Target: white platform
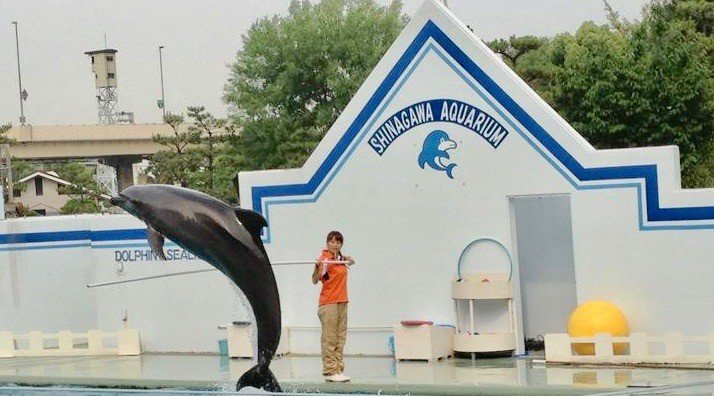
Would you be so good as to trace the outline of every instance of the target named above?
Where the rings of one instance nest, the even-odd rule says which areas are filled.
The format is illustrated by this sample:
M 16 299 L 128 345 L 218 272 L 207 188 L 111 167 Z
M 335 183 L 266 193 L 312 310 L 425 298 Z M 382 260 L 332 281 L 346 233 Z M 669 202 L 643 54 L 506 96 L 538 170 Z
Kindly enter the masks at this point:
M 228 336 L 227 335 L 228 345 L 228 353 L 231 358 L 254 358 L 253 333 L 253 328 L 251 323 L 235 323 L 227 326 Z M 279 345 L 275 355 L 284 355 L 289 353 L 289 332 L 286 328 L 282 328 L 281 336 Z
M 79 333 L 68 331 L 60 331 L 56 333 L 45 333 L 38 331 L 34 331 L 24 334 L 20 334 L 8 332 L 0 332 L 0 358 L 28 356 L 87 356 L 110 355 L 129 356 L 141 354 L 140 336 L 138 330 L 126 328 L 115 332 L 92 330 L 85 333 Z
M 643 333 L 633 333 L 628 336 L 614 337 L 609 334 L 604 333 L 589 337 L 572 337 L 567 334 L 545 334 L 545 345 L 546 361 L 558 363 L 607 364 L 714 364 L 714 334 L 695 336 L 685 336 L 681 333 L 670 333 L 663 336 L 654 336 Z M 595 355 L 578 355 L 573 352 L 573 346 L 577 344 L 587 343 L 594 344 Z M 628 346 L 624 354 L 615 354 L 614 344 L 624 344 Z
M 400 324 L 394 327 L 395 345 L 395 358 L 398 360 L 422 360 L 433 361 L 453 355 L 453 339 L 454 329 L 450 327 L 429 325 L 411 326 L 404 326 Z

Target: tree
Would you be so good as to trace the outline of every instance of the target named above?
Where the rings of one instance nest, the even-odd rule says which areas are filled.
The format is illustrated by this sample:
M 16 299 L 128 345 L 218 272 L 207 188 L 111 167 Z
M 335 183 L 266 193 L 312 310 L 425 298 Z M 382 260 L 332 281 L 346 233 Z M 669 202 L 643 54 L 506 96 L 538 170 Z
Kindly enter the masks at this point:
M 20 160 L 16 158 L 11 158 L 12 175 L 12 179 L 15 181 L 20 180 L 36 171 L 36 166 L 29 162 L 24 160 Z M 27 190 L 27 183 L 23 183 L 19 184 L 15 183 L 13 185 L 13 190 L 18 193 Z
M 212 195 L 227 199 L 225 186 L 230 188 L 232 177 L 225 175 L 218 177 L 220 173 L 228 172 L 232 174 L 239 170 L 239 164 L 225 157 L 226 142 L 230 141 L 236 137 L 235 130 L 232 124 L 223 119 L 218 119 L 214 117 L 201 106 L 192 106 L 187 109 L 188 116 L 191 120 L 191 124 L 187 129 L 198 133 L 200 137 L 196 150 L 203 158 L 203 164 L 197 171 L 191 174 L 190 181 L 191 186 Z M 235 196 L 234 192 L 229 196 Z
M 517 59 L 514 69 L 580 133 L 597 148 L 614 148 L 668 145 L 676 145 L 680 148 L 683 185 L 687 187 L 714 186 L 714 174 L 711 170 L 714 134 L 714 79 L 710 60 L 711 40 L 696 30 L 693 22 L 664 16 L 659 12 L 646 12 L 642 22 L 632 23 L 619 21 L 616 13 L 610 8 L 607 12 L 611 23 L 601 26 L 587 21 L 574 34 L 560 34 L 537 48 L 530 50 Z M 503 51 L 503 40 L 497 48 Z
M 506 39 L 496 39 L 486 44 L 494 51 L 499 54 L 505 59 L 507 64 L 512 68 L 515 68 L 518 64 L 519 58 L 525 54 L 538 49 L 549 41 L 545 38 L 533 36 L 522 36 L 518 37 L 513 35 Z
M 60 185 L 57 191 L 61 194 L 69 195 L 70 199 L 59 211 L 64 214 L 95 213 L 102 212 L 97 200 L 97 196 L 102 193 L 107 193 L 95 180 L 95 170 L 77 162 L 71 162 L 59 164 L 51 165 L 50 169 L 54 171 L 64 180 L 68 181 L 71 185 Z
M 6 134 L 11 128 L 11 124 L 0 124 L 0 144 L 10 144 L 15 142 L 14 139 L 8 137 Z
M 401 13 L 401 2 L 395 1 L 384 8 L 372 0 L 325 0 L 317 4 L 306 1 L 294 1 L 290 4 L 288 16 L 258 19 L 242 39 L 243 46 L 230 66 L 230 74 L 225 90 L 224 100 L 228 103 L 232 120 L 241 131 L 240 138 L 233 142 L 248 169 L 287 168 L 301 166 L 404 26 L 406 19 Z
M 714 2 L 711 0 L 657 0 L 652 3 L 647 11 L 650 17 L 654 16 L 670 20 L 689 21 L 693 22 L 696 31 L 706 36 L 710 37 L 714 35 Z
M 172 128 L 174 134 L 169 136 L 155 135 L 153 140 L 168 148 L 154 154 L 146 171 L 157 183 L 176 184 L 198 190 L 228 201 L 235 201 L 235 192 L 232 186 L 233 174 L 242 168 L 241 155 L 227 152 L 227 142 L 237 139 L 234 126 L 224 119 L 216 118 L 201 106 L 192 106 L 187 109 L 189 122 L 185 124 L 183 116 L 172 115 L 166 116 L 166 121 Z
M 652 3 L 647 10 L 647 18 L 650 20 L 663 20 L 668 23 L 675 22 L 682 22 L 691 24 L 698 33 L 702 35 L 708 44 L 709 66 L 709 74 L 714 79 L 714 3 L 710 0 L 674 0 L 664 1 L 660 0 Z M 702 180 L 708 179 L 710 181 L 696 184 L 703 186 L 714 187 L 714 141 L 710 141 L 703 149 L 704 154 L 704 160 L 693 170 L 693 174 L 690 178 Z
M 11 164 L 12 180 L 19 180 L 35 171 L 35 167 L 28 162 L 14 158 L 11 158 Z M 2 183 L 3 191 L 4 193 L 9 195 L 8 187 L 9 181 L 4 155 L 7 155 L 0 149 L 0 183 Z M 7 133 L 11 128 L 11 124 L 0 125 L 0 145 L 5 145 L 7 144 L 11 146 L 16 143 L 16 140 L 9 137 Z M 26 190 L 26 184 L 13 184 L 13 190 L 18 192 Z
M 518 37 L 513 35 L 507 39 L 496 39 L 486 44 L 495 52 L 500 54 L 505 63 L 509 65 L 518 75 L 532 87 L 537 90 L 541 87 L 550 83 L 550 78 L 553 74 L 552 63 L 546 58 L 544 49 L 548 48 L 549 39 L 543 37 L 529 36 L 524 36 Z
M 179 115 L 167 114 L 163 121 L 171 127 L 173 135 L 161 135 L 157 134 L 152 137 L 153 141 L 168 148 L 152 155 L 150 164 L 146 171 L 148 175 L 151 174 L 157 183 L 168 184 L 178 184 L 184 187 L 188 187 L 191 173 L 195 172 L 201 165 L 201 156 L 193 147 L 200 143 L 200 132 L 195 130 L 189 130 L 180 127 L 184 122 L 183 117 Z

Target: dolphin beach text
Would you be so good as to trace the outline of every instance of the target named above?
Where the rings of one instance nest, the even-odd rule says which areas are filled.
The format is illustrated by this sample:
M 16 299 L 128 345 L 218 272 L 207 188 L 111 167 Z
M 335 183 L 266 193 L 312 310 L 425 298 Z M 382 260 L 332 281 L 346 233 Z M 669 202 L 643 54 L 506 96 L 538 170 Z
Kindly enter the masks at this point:
M 114 258 L 116 262 L 126 262 L 149 261 L 162 261 L 151 249 L 123 249 L 114 251 Z M 165 249 L 164 252 L 167 260 L 195 260 L 198 258 L 193 254 L 185 250 L 178 248 L 172 249 Z

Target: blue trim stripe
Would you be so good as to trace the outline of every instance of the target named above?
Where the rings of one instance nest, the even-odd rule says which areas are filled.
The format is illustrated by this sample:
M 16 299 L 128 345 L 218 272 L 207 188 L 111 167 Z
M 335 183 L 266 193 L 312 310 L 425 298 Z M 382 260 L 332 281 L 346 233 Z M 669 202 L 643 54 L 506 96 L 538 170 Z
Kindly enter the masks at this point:
M 79 244 L 74 244 L 68 247 L 86 246 L 90 246 L 91 242 L 123 241 L 130 240 L 144 240 L 147 238 L 146 229 L 117 229 L 115 230 L 105 230 L 93 231 L 89 230 L 59 231 L 28 233 L 0 234 L 0 245 L 36 243 L 59 242 L 82 241 L 85 243 Z M 45 245 L 45 247 L 53 247 L 61 245 Z M 16 248 L 8 248 L 14 250 Z
M 92 244 L 86 243 L 73 243 L 64 244 L 32 246 L 26 246 L 0 247 L 0 252 L 7 251 L 12 251 L 35 250 L 54 249 L 77 248 L 81 248 L 90 247 Z
M 317 197 L 309 198 L 319 189 L 324 191 L 325 185 L 320 187 L 367 122 L 424 46 L 430 38 L 438 43 L 455 62 L 473 78 L 502 106 L 561 164 L 580 182 L 629 180 L 639 179 L 644 181 L 645 193 L 646 218 L 648 222 L 714 220 L 714 206 L 663 208 L 659 205 L 657 166 L 653 164 L 587 168 L 581 164 L 522 108 L 454 43 L 431 19 L 423 27 L 346 131 L 307 183 L 263 186 L 252 186 L 253 209 L 269 218 L 269 206 L 276 204 L 314 202 Z M 639 183 L 634 183 L 579 186 L 545 154 L 540 153 L 556 167 L 563 176 L 580 189 L 591 189 L 629 187 L 641 188 Z M 656 226 L 643 226 L 642 208 L 640 208 L 640 228 L 645 230 L 694 229 L 714 228 L 714 225 L 700 224 Z M 270 242 L 270 230 L 263 236 L 266 243 Z M 279 197 L 295 197 L 291 199 L 272 200 Z M 405 82 L 403 78 L 399 87 Z M 418 59 L 423 58 L 425 51 Z M 412 67 L 408 74 L 415 69 Z
M 28 233 L 6 234 L 0 235 L 0 244 L 36 243 L 39 242 L 52 242 L 75 241 L 87 241 L 91 239 L 89 230 L 79 230 L 77 231 L 60 231 L 46 232 Z

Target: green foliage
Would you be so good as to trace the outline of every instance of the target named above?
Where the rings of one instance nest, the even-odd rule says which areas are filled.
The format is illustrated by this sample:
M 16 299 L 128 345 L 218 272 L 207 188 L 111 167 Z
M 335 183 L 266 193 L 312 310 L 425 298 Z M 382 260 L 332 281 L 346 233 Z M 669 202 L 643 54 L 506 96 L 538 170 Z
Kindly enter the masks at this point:
M 25 160 L 13 159 L 12 162 L 13 176 L 13 180 L 19 180 L 31 174 L 37 170 L 35 166 L 31 163 Z
M 714 2 L 711 0 L 684 0 L 664 1 L 660 0 L 652 3 L 648 10 L 649 16 L 657 18 L 663 18 L 667 20 L 692 21 L 697 32 L 710 37 L 714 34 Z
M 22 203 L 18 203 L 15 207 L 15 211 L 17 216 L 20 217 L 31 217 L 38 216 L 38 213 L 35 211 L 25 207 Z
M 165 121 L 172 127 L 173 135 L 166 136 L 158 135 L 152 137 L 154 141 L 166 147 L 152 156 L 150 165 L 145 172 L 152 177 L 154 182 L 165 184 L 176 184 L 198 190 L 228 201 L 235 201 L 235 192 L 232 186 L 233 174 L 242 168 L 241 156 L 231 152 L 227 143 L 237 138 L 233 126 L 225 120 L 215 118 L 201 106 L 187 108 L 189 123 L 185 124 L 183 116 L 167 115 Z
M 60 213 L 65 214 L 97 213 L 101 213 L 101 208 L 98 203 L 94 199 L 88 198 L 72 198 L 60 209 Z
M 524 55 L 532 51 L 537 50 L 549 41 L 545 38 L 533 36 L 522 36 L 518 37 L 513 35 L 506 39 L 497 39 L 492 41 L 487 44 L 493 51 L 501 55 L 505 60 L 507 64 L 513 68 L 518 66 L 518 60 Z
M 644 21 L 637 23 L 620 22 L 613 10 L 608 9 L 610 25 L 599 26 L 591 22 L 584 23 L 575 34 L 560 34 L 539 47 L 526 52 L 515 65 L 515 70 L 596 148 L 617 148 L 664 145 L 676 145 L 680 148 L 683 185 L 687 187 L 714 186 L 711 169 L 712 144 L 714 125 L 714 75 L 709 57 L 712 47 L 709 38 L 697 31 L 692 21 L 676 19 L 659 11 L 646 12 Z M 665 2 L 652 7 L 666 7 Z
M 493 51 L 501 55 L 502 59 L 525 81 L 536 90 L 542 86 L 549 84 L 553 66 L 551 62 L 545 56 L 543 49 L 547 47 L 549 40 L 543 37 L 529 36 L 512 36 L 508 39 L 497 39 L 492 41 L 487 44 Z
M 13 181 L 17 181 L 31 174 L 36 171 L 36 167 L 31 163 L 24 160 L 20 160 L 13 158 L 11 161 L 12 173 L 12 177 Z M 18 184 L 14 182 L 13 186 L 13 190 L 20 192 L 27 190 L 27 183 Z
M 384 8 L 372 0 L 324 0 L 316 5 L 306 1 L 292 1 L 287 16 L 261 19 L 255 22 L 247 34 L 243 36 L 243 48 L 238 53 L 225 89 L 225 101 L 229 104 L 233 121 L 241 130 L 241 137 L 233 142 L 247 169 L 291 168 L 301 166 L 404 26 L 406 19 L 401 13 L 401 2 L 395 1 Z
M 10 129 L 11 128 L 11 124 L 0 124 L 0 144 L 10 144 L 15 142 L 14 139 L 9 138 L 6 134 Z
M 78 162 L 68 162 L 47 165 L 46 170 L 56 172 L 60 178 L 72 184 L 70 185 L 58 185 L 58 193 L 70 196 L 70 199 L 60 209 L 60 213 L 65 214 L 96 213 L 101 213 L 101 207 L 98 202 L 98 195 L 107 192 L 95 181 L 95 170 Z
M 200 132 L 183 128 L 184 117 L 168 113 L 163 120 L 172 128 L 173 135 L 154 135 L 152 138 L 154 142 L 166 147 L 166 150 L 162 150 L 151 156 L 151 163 L 146 172 L 151 175 L 157 183 L 168 184 L 177 184 L 188 188 L 191 174 L 197 171 L 201 165 L 202 158 L 194 146 L 200 143 Z
M 16 181 L 34 172 L 34 166 L 25 161 L 11 158 L 12 180 Z M 4 155 L 6 154 L 0 150 L 0 183 L 2 183 L 4 193 L 8 195 L 8 178 Z M 17 141 L 8 137 L 7 133 L 11 128 L 11 124 L 0 125 L 0 145 L 8 144 L 12 146 Z M 26 184 L 13 184 L 13 190 L 18 191 L 22 191 L 26 188 Z

